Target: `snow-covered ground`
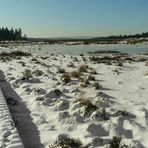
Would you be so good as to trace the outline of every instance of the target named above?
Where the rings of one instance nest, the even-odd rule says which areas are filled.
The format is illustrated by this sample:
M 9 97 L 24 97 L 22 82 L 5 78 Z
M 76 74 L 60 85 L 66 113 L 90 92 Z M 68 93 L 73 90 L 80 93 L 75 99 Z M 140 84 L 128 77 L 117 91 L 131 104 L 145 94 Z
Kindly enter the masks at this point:
M 14 123 L 13 119 L 12 118 L 9 110 L 5 99 L 1 90 L 0 88 L 0 147 L 3 148 L 24 148 L 24 147 L 19 135 Z
M 7 81 L 21 99 L 20 102 L 24 104 L 29 112 L 32 119 L 32 123 L 36 126 L 38 135 L 40 137 L 40 141 L 31 140 L 37 148 L 38 142 L 43 146 L 38 146 L 47 148 L 52 147 L 58 147 L 64 144 L 65 139 L 71 138 L 80 140 L 74 140 L 80 143 L 82 142 L 83 146 L 94 147 L 105 147 L 120 143 L 120 146 L 140 148 L 148 147 L 148 81 L 148 66 L 143 62 L 124 62 L 122 66 L 117 66 L 114 64 L 109 65 L 95 62 L 90 60 L 89 56 L 81 57 L 82 56 L 58 55 L 52 55 L 45 57 L 38 56 L 17 58 L 6 62 L 1 61 L 0 68 L 4 73 Z M 17 122 L 20 133 L 26 132 L 28 127 L 31 130 L 29 123 L 18 119 L 23 118 L 23 117 L 13 119 Z M 27 138 L 27 133 L 25 134 L 20 134 L 22 139 L 23 140 Z M 26 122 L 26 128 L 22 131 L 23 126 L 22 122 Z M 12 110 L 12 115 L 16 115 L 16 110 Z M 27 120 L 29 116 L 23 116 Z M 17 103 L 14 107 L 17 108 Z M 31 137 L 29 131 L 29 137 Z

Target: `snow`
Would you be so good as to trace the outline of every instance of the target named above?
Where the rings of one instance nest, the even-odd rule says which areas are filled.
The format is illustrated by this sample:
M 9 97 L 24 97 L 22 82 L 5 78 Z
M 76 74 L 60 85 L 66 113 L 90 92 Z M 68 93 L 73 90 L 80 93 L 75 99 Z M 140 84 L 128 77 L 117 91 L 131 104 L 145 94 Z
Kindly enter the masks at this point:
M 124 62 L 122 66 L 116 66 L 113 64 L 109 65 L 101 63 L 96 63 L 89 60 L 89 56 L 85 56 L 86 60 L 85 62 L 81 56 L 77 56 L 78 61 L 75 61 L 75 56 L 65 55 L 64 57 L 61 55 L 49 55 L 45 60 L 44 58 L 33 56 L 47 65 L 42 65 L 31 60 L 34 57 L 23 57 L 20 59 L 12 59 L 11 61 L 1 62 L 0 64 L 0 68 L 4 73 L 8 82 L 13 89 L 20 96 L 16 99 L 23 107 L 16 106 L 14 110 L 12 110 L 12 116 L 18 114 L 19 116 L 17 125 L 22 141 L 33 146 L 41 145 L 37 147 L 43 147 L 47 148 L 57 140 L 59 136 L 64 135 L 73 138 L 78 138 L 82 141 L 83 145 L 89 145 L 89 147 L 104 147 L 108 146 L 113 136 L 123 137 L 120 144 L 125 144 L 131 147 L 133 146 L 137 148 L 148 147 L 148 143 L 147 139 L 148 135 L 148 77 L 144 76 L 148 69 L 144 62 Z M 95 70 L 98 74 L 90 74 L 95 77 L 95 81 L 89 81 L 89 84 L 85 87 L 81 87 L 79 78 L 71 78 L 70 82 L 66 84 L 61 81 L 62 73 L 58 73 L 59 68 L 65 69 L 66 72 L 77 71 L 80 65 L 88 65 L 88 70 L 82 74 L 82 78 L 87 78 L 91 70 Z M 88 112 L 87 108 L 81 103 L 75 100 L 81 97 L 91 101 L 97 108 Z M 26 80 L 22 80 L 23 72 L 27 69 L 31 70 L 33 77 Z M 98 82 L 103 87 L 96 90 L 93 84 L 94 82 Z M 5 131 L 0 138 L 9 136 L 9 131 Z M 21 66 L 20 61 L 24 62 L 26 66 Z M 113 71 L 118 68 L 119 74 Z M 41 75 L 36 73 L 37 70 L 40 70 Z M 33 135 L 39 137 L 33 139 Z M 34 134 L 30 135 L 33 130 Z M 0 130 L 2 130 L 2 126 L 0 126 Z M 13 99 L 16 96 L 12 95 Z
M 5 148 L 24 148 L 24 147 L 20 138 L 18 134 L 18 132 L 13 121 L 7 105 L 6 102 L 6 101 L 0 88 L 0 147 Z

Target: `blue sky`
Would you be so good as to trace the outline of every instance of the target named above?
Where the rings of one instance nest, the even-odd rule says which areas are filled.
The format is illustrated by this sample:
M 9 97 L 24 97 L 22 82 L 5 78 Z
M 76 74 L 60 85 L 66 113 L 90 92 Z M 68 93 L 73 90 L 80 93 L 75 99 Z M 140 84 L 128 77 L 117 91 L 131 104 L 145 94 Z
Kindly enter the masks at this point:
M 148 31 L 148 0 L 0 0 L 0 27 L 5 26 L 17 28 L 20 27 L 27 36 L 32 37 L 51 37 L 74 36 L 105 36 L 115 34 L 122 34 L 139 33 Z

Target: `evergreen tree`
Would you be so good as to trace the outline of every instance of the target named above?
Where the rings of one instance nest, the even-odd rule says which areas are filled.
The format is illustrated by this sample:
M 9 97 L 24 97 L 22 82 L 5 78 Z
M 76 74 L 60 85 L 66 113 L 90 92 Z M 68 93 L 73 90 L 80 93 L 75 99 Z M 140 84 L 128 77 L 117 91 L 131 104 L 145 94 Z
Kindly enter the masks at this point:
M 3 27 L 1 28 L 0 29 L 0 41 L 11 40 L 17 40 L 26 39 L 26 35 L 24 39 L 22 36 L 22 30 L 20 28 L 16 29 L 10 28 L 12 29 L 8 29 L 6 26 L 5 28 Z

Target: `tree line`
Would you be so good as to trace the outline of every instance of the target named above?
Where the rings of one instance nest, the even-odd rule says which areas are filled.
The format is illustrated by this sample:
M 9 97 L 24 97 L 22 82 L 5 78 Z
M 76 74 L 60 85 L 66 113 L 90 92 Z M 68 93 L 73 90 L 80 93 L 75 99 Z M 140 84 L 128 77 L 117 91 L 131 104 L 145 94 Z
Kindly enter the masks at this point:
M 92 39 L 99 40 L 117 40 L 128 39 L 132 38 L 130 39 L 139 38 L 148 38 L 148 32 L 145 32 L 145 33 L 130 35 L 132 34 L 128 35 L 115 35 L 104 37 L 98 37 Z
M 112 39 L 123 39 L 136 38 L 144 38 L 148 37 L 148 32 L 139 34 L 130 35 L 132 34 L 128 35 L 124 35 L 114 36 L 110 36 L 107 38 Z
M 11 40 L 20 40 L 28 38 L 25 36 L 27 35 L 22 36 L 22 30 L 20 28 L 16 29 L 11 28 L 11 29 L 6 28 L 8 27 L 3 28 L 5 27 L 1 27 L 0 30 L 0 41 Z

